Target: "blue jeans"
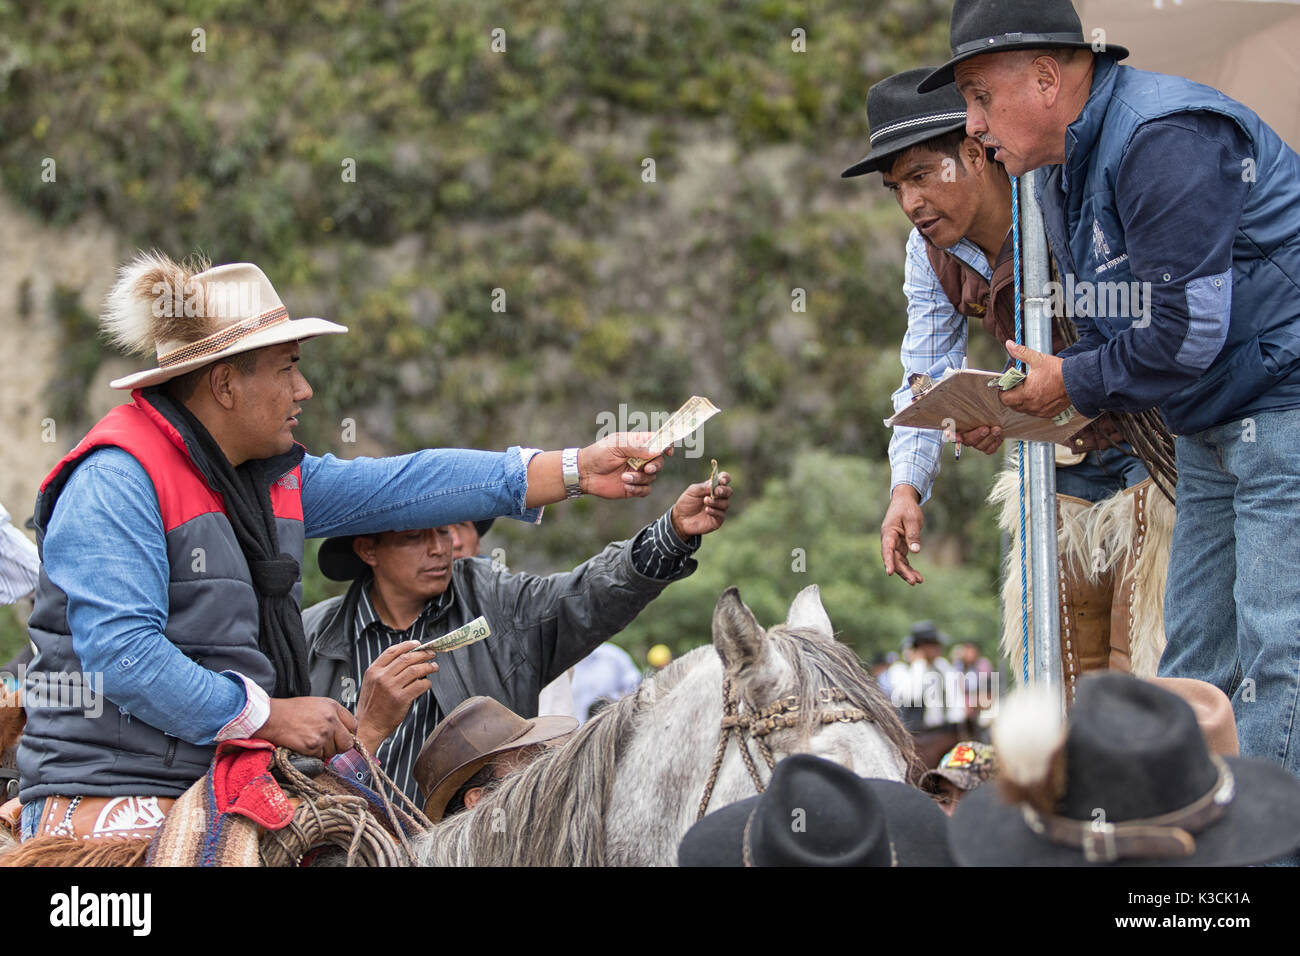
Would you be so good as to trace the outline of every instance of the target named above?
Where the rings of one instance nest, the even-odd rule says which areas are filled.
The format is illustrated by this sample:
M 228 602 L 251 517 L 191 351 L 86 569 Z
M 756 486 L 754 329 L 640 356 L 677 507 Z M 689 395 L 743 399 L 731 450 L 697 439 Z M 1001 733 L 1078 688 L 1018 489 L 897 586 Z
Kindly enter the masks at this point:
M 1089 452 L 1078 465 L 1056 468 L 1056 492 L 1095 503 L 1106 499 L 1118 492 L 1139 484 L 1149 477 L 1148 471 L 1141 461 L 1133 455 L 1131 447 L 1126 442 L 1120 446 Z
M 38 798 L 22 805 L 20 821 L 20 840 L 25 841 L 35 835 L 46 802 L 45 798 Z
M 1177 513 L 1165 600 L 1165 620 L 1168 642 L 1159 667 L 1160 676 L 1194 678 L 1214 683 L 1231 697 L 1242 755 L 1267 759 L 1300 778 L 1300 746 L 1294 725 L 1300 681 L 1300 478 L 1300 409 L 1265 413 L 1177 439 Z

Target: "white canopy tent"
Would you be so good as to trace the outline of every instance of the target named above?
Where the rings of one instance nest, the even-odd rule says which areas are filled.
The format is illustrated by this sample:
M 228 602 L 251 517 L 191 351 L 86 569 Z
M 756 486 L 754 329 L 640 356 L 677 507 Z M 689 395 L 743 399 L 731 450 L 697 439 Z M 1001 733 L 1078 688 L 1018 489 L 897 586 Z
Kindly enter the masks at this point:
M 1216 88 L 1253 109 L 1294 148 L 1300 148 L 1300 0 L 1074 0 L 1088 38 L 1097 29 L 1104 30 L 1104 41 L 1127 46 L 1132 53 L 1124 64 L 1143 69 L 1183 76 Z

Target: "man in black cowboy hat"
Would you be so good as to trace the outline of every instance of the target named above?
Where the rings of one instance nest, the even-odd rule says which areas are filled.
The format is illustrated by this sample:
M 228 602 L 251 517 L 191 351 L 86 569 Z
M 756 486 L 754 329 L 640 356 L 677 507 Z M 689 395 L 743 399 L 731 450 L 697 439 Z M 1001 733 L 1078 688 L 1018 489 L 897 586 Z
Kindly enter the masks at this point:
M 993 730 L 998 762 L 997 784 L 979 789 L 962 800 L 953 815 L 950 831 L 952 851 L 959 864 L 980 866 L 1240 866 L 1266 862 L 1291 854 L 1300 842 L 1300 784 L 1270 761 L 1212 755 L 1192 708 L 1183 699 L 1157 685 L 1122 674 L 1100 673 L 1084 677 L 1067 726 L 1062 726 L 1059 698 L 1028 693 L 1007 700 Z
M 914 226 L 907 245 L 904 288 L 908 302 L 908 325 L 902 348 L 904 380 L 892 399 L 899 410 L 914 398 L 911 384 L 919 378 L 938 379 L 946 370 L 963 367 L 967 352 L 968 322 L 977 323 L 999 344 L 1015 336 L 1011 184 L 1004 169 L 966 129 L 965 102 L 951 85 L 922 95 L 915 87 L 933 71 L 922 67 L 898 74 L 873 85 L 867 98 L 871 153 L 841 175 L 848 177 L 877 172 Z M 1141 669 L 1153 674 L 1164 639 L 1159 615 L 1133 618 L 1131 606 L 1159 608 L 1161 596 L 1135 586 L 1135 560 L 1127 560 L 1098 573 L 1091 555 L 1083 564 L 1062 549 L 1061 623 L 1063 668 L 1069 688 L 1081 672 L 1109 667 L 1130 668 L 1130 646 L 1138 647 Z M 1151 501 L 1149 471 L 1131 452 L 1114 417 L 1101 416 L 1058 451 L 1057 499 L 1082 538 L 1107 515 L 1115 528 L 1116 495 L 1121 495 L 1133 527 L 1126 541 L 1143 543 L 1151 561 L 1167 557 L 1167 523 L 1147 523 L 1148 510 L 1173 511 L 1165 500 Z M 886 572 L 915 585 L 924 579 L 908 562 L 920 550 L 923 508 L 940 468 L 942 437 L 938 431 L 897 427 L 890 442 L 891 500 L 881 526 L 881 550 Z M 1018 578 L 1013 577 L 1004 591 L 1004 650 L 1015 660 L 1020 647 Z M 1020 528 L 1011 471 L 1001 476 L 993 498 L 1003 502 L 1001 524 L 1017 542 Z M 1002 446 L 1000 430 L 994 425 L 962 433 L 959 440 L 991 455 Z M 1064 348 L 1066 328 L 1055 329 L 1056 348 Z
M 947 819 L 934 801 L 915 788 L 900 782 L 861 778 L 842 765 L 808 754 L 795 754 L 777 763 L 765 792 L 706 815 L 687 832 L 679 846 L 678 861 L 680 866 L 737 867 L 881 867 L 953 865 L 947 844 Z
M 731 496 L 730 474 L 720 473 L 715 497 L 707 480 L 688 487 L 669 511 L 628 541 L 615 542 L 573 570 L 544 577 L 506 571 L 484 557 L 454 558 L 452 526 L 332 538 L 323 543 L 317 559 L 326 578 L 352 582 L 347 592 L 304 611 L 312 692 L 339 701 L 356 714 L 358 737 L 403 792 L 417 800 L 416 759 L 429 733 L 466 698 L 487 695 L 524 718 L 536 717 L 541 689 L 631 622 L 670 583 L 692 574 L 700 539 L 723 525 Z M 422 644 L 480 617 L 486 617 L 491 637 L 440 655 L 415 650 Z M 364 763 L 355 751 L 336 759 L 336 769 L 366 779 Z
M 1028 366 L 1028 382 L 1002 395 L 1006 405 L 1048 417 L 1072 404 L 1081 414 L 1158 407 L 1177 438 L 1178 508 L 1164 604 L 1168 645 L 1161 661 L 1160 675 L 1208 680 L 1232 696 L 1242 753 L 1269 758 L 1300 777 L 1296 661 L 1300 656 L 1300 591 L 1290 585 L 1300 564 L 1300 539 L 1292 532 L 1300 510 L 1300 324 L 1300 229 L 1300 157 L 1249 108 L 1190 80 L 1119 66 L 1127 52 L 1097 32 L 1089 41 L 1069 0 L 956 0 L 951 27 L 953 58 L 920 86 L 927 90 L 955 81 L 968 106 L 967 131 L 992 147 L 1012 175 L 1051 165 L 1037 182 L 1047 233 L 1066 288 L 1079 290 L 1074 305 L 1081 341 L 1054 357 L 1010 347 Z M 1140 286 L 1144 312 L 1137 317 L 1104 305 L 1102 292 Z

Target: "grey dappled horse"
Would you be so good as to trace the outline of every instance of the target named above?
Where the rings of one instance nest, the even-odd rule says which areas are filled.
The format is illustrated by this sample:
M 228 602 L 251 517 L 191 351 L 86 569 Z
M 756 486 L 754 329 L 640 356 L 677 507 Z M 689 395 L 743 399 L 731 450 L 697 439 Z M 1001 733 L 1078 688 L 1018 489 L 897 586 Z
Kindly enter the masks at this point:
M 848 647 L 836 642 L 816 585 L 803 589 L 792 604 L 785 623 L 764 631 L 733 587 L 724 592 L 715 609 L 712 627 L 713 646 L 695 649 L 644 682 L 637 692 L 599 712 L 565 745 L 546 752 L 504 780 L 475 807 L 440 824 L 416 840 L 415 851 L 421 865 L 674 865 L 679 841 L 699 816 L 708 781 L 715 775 L 707 806 L 708 812 L 756 794 L 755 776 L 765 784 L 771 773 L 766 762 L 803 751 L 831 759 L 864 776 L 906 781 L 918 771 L 914 747 L 891 705 Z M 750 757 L 745 761 L 733 730 L 717 763 L 724 720 L 724 687 L 729 693 L 726 708 Z

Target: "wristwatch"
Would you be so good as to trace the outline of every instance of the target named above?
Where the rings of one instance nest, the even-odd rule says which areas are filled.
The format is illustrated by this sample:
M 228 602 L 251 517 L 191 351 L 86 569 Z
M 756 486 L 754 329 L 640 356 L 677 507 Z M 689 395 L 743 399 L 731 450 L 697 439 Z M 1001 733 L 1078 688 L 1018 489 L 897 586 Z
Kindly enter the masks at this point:
M 579 448 L 567 448 L 562 451 L 561 460 L 563 481 L 567 500 L 582 496 L 578 464 Z

